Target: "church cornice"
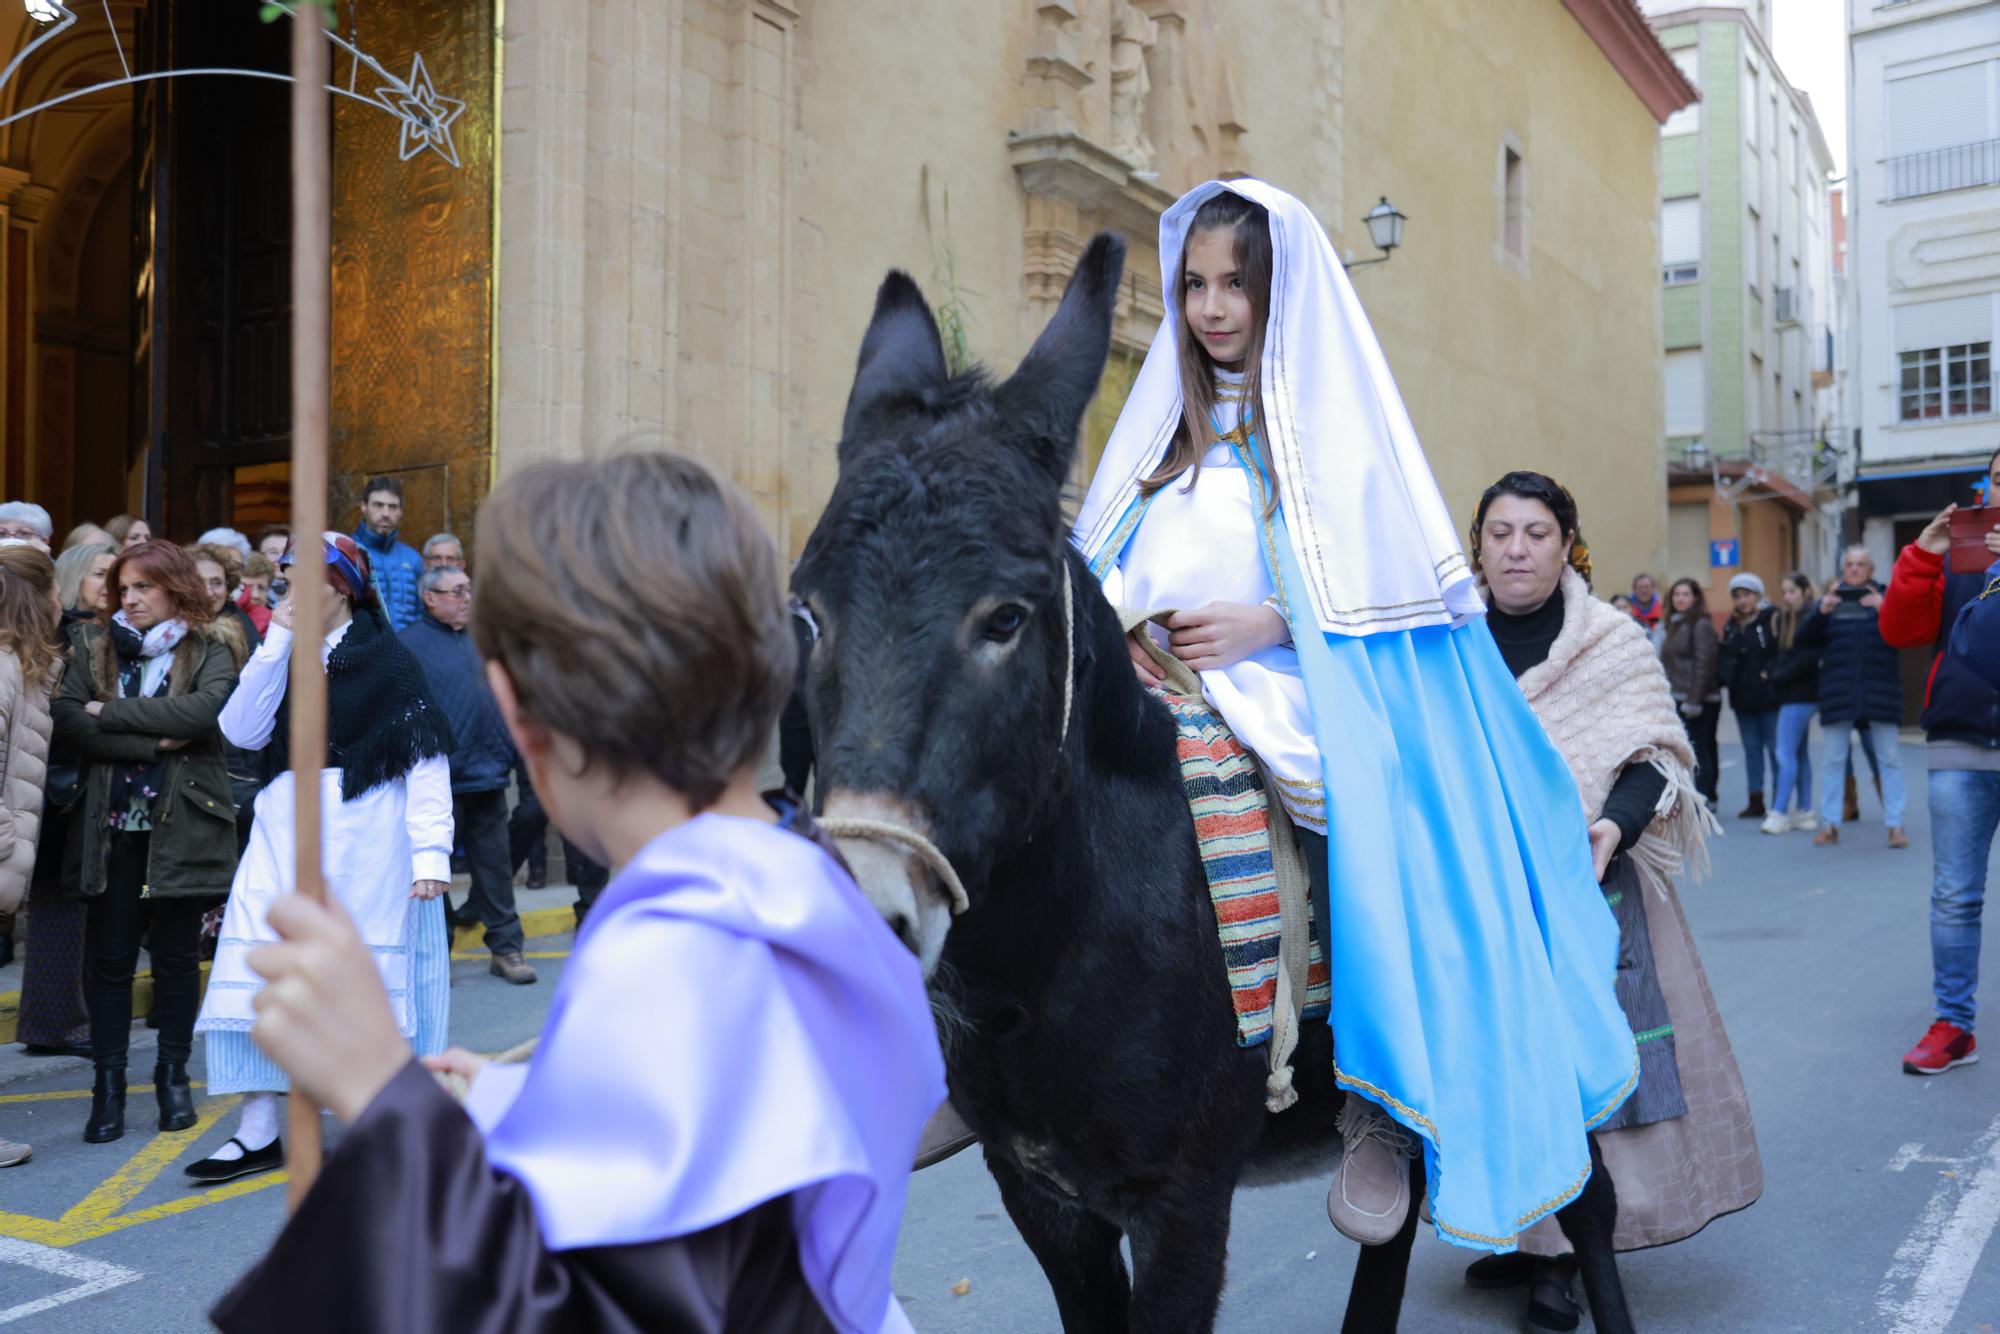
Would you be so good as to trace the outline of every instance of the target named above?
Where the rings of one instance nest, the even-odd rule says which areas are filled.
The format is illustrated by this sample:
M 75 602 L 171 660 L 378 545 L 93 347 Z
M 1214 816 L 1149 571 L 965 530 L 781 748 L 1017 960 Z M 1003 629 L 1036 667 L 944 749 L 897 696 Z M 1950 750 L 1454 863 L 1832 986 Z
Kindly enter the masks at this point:
M 1633 0 L 1564 0 L 1565 9 L 1576 19 L 1655 118 L 1662 123 L 1676 111 L 1700 99 L 1699 94 L 1680 71 Z

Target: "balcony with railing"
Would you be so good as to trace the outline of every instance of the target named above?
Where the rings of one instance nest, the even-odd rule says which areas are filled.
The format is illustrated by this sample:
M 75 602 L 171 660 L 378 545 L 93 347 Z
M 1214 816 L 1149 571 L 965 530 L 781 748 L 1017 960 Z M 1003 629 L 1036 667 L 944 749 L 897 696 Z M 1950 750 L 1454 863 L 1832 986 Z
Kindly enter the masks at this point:
M 2000 184 L 2000 138 L 1888 158 L 1884 163 L 1887 201 L 1896 201 L 1956 190 Z

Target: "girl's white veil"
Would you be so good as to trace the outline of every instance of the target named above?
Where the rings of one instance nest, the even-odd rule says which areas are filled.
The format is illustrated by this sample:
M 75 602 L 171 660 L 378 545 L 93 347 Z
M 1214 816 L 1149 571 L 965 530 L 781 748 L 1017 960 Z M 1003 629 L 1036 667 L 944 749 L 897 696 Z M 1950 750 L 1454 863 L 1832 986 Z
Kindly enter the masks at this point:
M 1451 624 L 1485 610 L 1456 533 L 1380 348 L 1325 231 L 1301 200 L 1260 180 L 1209 181 L 1184 195 L 1161 218 L 1159 247 L 1167 312 L 1117 421 L 1075 525 L 1074 540 L 1087 556 L 1094 556 L 1133 503 L 1140 481 L 1160 463 L 1182 415 L 1176 340 L 1184 328 L 1177 270 L 1189 226 L 1202 201 L 1226 189 L 1262 205 L 1269 213 L 1273 250 L 1272 291 L 1262 366 L 1264 421 L 1257 425 L 1278 475 L 1286 526 L 1311 599 L 1310 611 L 1323 631 L 1351 635 Z M 1309 609 L 1292 607 L 1295 624 Z

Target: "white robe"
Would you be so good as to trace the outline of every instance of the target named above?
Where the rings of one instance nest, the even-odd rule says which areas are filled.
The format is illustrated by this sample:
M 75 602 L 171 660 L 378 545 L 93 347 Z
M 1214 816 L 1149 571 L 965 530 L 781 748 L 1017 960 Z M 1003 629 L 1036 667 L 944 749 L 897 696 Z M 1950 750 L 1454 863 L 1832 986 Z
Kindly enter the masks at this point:
M 439 755 L 422 760 L 404 777 L 346 801 L 341 798 L 341 769 L 328 767 L 321 773 L 322 853 L 325 883 L 352 918 L 375 957 L 405 1037 L 415 1034 L 415 1018 L 410 1001 L 410 896 L 416 880 L 449 881 L 454 830 L 448 758 Z M 287 770 L 256 796 L 252 834 L 232 886 L 197 1031 L 247 1028 L 256 1019 L 252 1001 L 264 981 L 247 964 L 250 949 L 278 938 L 265 919 L 270 904 L 295 886 L 295 775 Z M 287 685 L 293 633 L 275 624 L 247 663 L 218 721 L 230 744 L 255 751 L 269 744 Z M 326 637 L 321 649 L 323 662 L 347 632 L 345 624 Z
M 1257 606 L 1276 594 L 1258 545 L 1261 511 L 1250 478 L 1225 442 L 1211 447 L 1191 488 L 1184 475 L 1157 492 L 1119 561 L 1105 576 L 1104 593 L 1115 606 L 1192 611 L 1215 601 Z M 1320 834 L 1327 830 L 1321 763 L 1296 652 L 1289 644 L 1269 647 L 1232 666 L 1200 672 L 1205 699 L 1273 775 L 1281 799 L 1295 823 Z M 1242 376 L 1218 371 L 1218 418 L 1225 430 L 1235 428 Z M 1164 646 L 1167 633 L 1155 625 L 1153 632 Z

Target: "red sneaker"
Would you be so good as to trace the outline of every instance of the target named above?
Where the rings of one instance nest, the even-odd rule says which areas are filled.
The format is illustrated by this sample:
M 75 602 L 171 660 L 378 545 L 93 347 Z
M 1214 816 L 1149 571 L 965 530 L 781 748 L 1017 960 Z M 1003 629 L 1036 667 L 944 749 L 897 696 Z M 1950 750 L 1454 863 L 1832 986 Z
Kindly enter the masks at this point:
M 1940 1019 L 1933 1023 L 1921 1041 L 1903 1059 L 1903 1072 L 1915 1075 L 1936 1075 L 1954 1067 L 1978 1062 L 1974 1035 Z

